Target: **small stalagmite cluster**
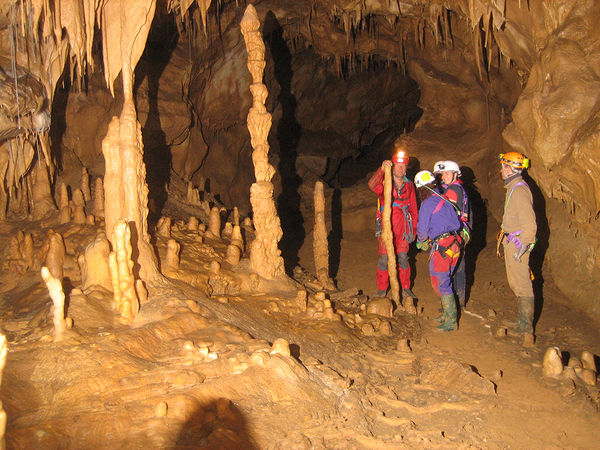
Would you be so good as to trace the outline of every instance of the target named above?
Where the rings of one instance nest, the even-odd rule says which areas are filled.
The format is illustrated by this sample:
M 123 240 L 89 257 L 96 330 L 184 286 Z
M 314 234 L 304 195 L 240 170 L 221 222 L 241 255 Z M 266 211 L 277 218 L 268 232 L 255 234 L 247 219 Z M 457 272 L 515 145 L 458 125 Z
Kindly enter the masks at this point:
M 566 366 L 563 363 L 563 355 L 558 347 L 553 346 L 547 348 L 544 354 L 542 366 L 542 373 L 544 377 L 570 379 L 574 381 L 579 380 L 590 386 L 596 386 L 597 382 L 597 369 L 594 354 L 588 351 L 583 351 L 578 359 L 575 355 L 571 355 Z

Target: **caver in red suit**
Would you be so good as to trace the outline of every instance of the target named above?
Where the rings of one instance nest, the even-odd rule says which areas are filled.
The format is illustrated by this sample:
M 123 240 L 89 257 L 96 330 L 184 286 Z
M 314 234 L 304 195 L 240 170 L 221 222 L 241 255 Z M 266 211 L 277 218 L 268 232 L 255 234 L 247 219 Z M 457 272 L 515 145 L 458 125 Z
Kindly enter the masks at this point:
M 406 169 L 408 161 L 408 157 L 404 151 L 400 151 L 390 160 L 384 161 L 381 166 L 370 179 L 368 183 L 369 188 L 378 196 L 378 204 L 377 219 L 380 224 L 383 211 L 384 199 L 384 168 L 386 164 L 392 165 L 393 184 L 392 191 L 392 209 L 391 218 L 399 279 L 402 290 L 402 297 L 414 297 L 410 288 L 410 281 L 411 273 L 408 256 L 409 244 L 415 240 L 418 217 L 418 212 L 414 184 L 406 178 Z M 379 258 L 377 266 L 377 287 L 380 295 L 384 295 L 389 285 L 388 263 L 385 245 L 381 238 L 380 227 L 376 233 L 378 240 L 378 250 Z

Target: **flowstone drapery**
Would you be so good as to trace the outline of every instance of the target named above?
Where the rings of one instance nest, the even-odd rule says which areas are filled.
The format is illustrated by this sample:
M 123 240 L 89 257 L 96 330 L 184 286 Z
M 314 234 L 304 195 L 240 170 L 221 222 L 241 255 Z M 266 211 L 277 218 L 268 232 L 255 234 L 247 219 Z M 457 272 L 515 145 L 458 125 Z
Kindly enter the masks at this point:
M 250 88 L 253 98 L 253 105 L 248 112 L 247 125 L 250 133 L 253 150 L 252 156 L 255 172 L 256 181 L 250 188 L 250 199 L 254 215 L 254 224 L 256 231 L 256 237 L 250 247 L 250 261 L 252 269 L 266 279 L 273 279 L 284 274 L 284 263 L 277 245 L 283 235 L 273 198 L 273 185 L 271 181 L 276 169 L 268 163 L 268 155 L 269 147 L 267 139 L 271 126 L 272 117 L 265 107 L 265 101 L 269 92 L 262 81 L 265 64 L 265 46 L 259 31 L 260 23 L 255 9 L 252 5 L 248 5 L 240 25 L 248 53 L 248 69 L 252 77 Z

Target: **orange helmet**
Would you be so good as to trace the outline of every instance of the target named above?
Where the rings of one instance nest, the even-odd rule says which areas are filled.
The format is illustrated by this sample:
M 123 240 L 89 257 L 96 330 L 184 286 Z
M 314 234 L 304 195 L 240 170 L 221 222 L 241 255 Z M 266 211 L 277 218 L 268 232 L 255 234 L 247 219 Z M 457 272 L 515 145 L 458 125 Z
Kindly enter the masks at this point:
M 502 153 L 497 156 L 500 162 L 511 166 L 514 168 L 521 170 L 529 167 L 529 159 L 520 153 L 516 152 L 509 152 L 507 153 Z
M 395 164 L 408 164 L 409 157 L 408 156 L 407 152 L 403 150 L 398 150 L 394 155 L 392 158 L 392 162 Z

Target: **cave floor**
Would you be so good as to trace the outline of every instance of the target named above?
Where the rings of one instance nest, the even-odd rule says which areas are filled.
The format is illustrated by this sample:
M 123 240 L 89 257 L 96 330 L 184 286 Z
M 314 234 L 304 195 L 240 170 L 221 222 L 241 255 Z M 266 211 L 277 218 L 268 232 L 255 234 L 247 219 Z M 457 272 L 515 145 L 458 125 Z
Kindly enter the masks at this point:
M 323 314 L 323 302 L 309 287 L 308 314 L 293 293 L 209 294 L 205 275 L 210 260 L 224 255 L 225 246 L 219 241 L 200 243 L 182 227 L 174 227 L 173 237 L 182 243 L 181 264 L 177 275 L 149 288 L 149 295 L 132 327 L 121 324 L 113 314 L 111 294 L 102 290 L 72 291 L 81 281 L 74 256 L 96 235 L 95 226 L 66 224 L 53 227 L 66 239 L 65 288 L 68 298 L 67 314 L 75 325 L 56 341 L 53 337 L 51 302 L 37 270 L 28 270 L 5 258 L 1 279 L 0 328 L 7 337 L 9 350 L 0 393 L 7 415 L 6 448 L 502 448 L 595 447 L 600 437 L 599 390 L 578 380 L 543 378 L 541 364 L 546 347 L 557 345 L 564 354 L 580 355 L 584 349 L 600 355 L 600 335 L 597 325 L 571 308 L 549 281 L 543 282 L 544 301 L 534 347 L 523 347 L 520 338 L 495 335 L 505 319 L 512 319 L 516 309 L 493 245 L 493 222 L 490 218 L 487 245 L 478 253 L 470 299 L 457 332 L 433 333 L 433 320 L 440 305 L 429 284 L 426 254 L 416 254 L 414 291 L 418 298 L 418 316 L 396 310 L 392 318 L 366 314 L 359 308 L 375 291 L 376 242 L 371 232 L 346 234 L 339 244 L 340 255 L 335 274 L 338 290 L 329 293 L 336 315 Z M 312 272 L 312 239 L 308 235 L 298 257 L 307 274 Z M 5 250 L 17 228 L 28 230 L 20 223 L 6 222 L 0 228 L 0 240 Z M 29 227 L 36 243 L 42 242 L 47 231 L 44 224 Z M 159 237 L 155 242 L 163 261 L 167 241 Z M 397 349 L 399 339 L 407 339 L 412 351 Z M 279 345 L 279 337 L 289 342 L 289 356 L 285 345 Z

